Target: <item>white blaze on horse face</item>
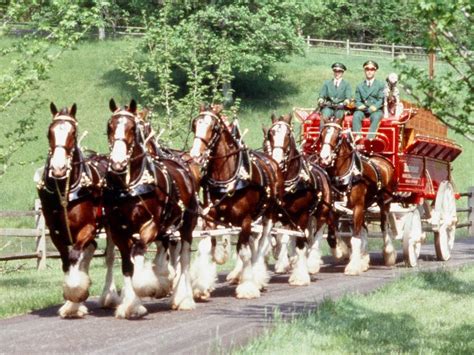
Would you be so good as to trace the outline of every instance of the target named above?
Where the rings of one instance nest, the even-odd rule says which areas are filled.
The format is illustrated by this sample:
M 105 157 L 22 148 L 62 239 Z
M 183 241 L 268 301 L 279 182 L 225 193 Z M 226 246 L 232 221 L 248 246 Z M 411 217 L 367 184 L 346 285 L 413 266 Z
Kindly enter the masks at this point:
M 275 133 L 274 136 L 274 145 L 272 151 L 272 156 L 278 163 L 282 162 L 284 158 L 283 154 L 284 152 L 283 148 L 285 136 L 287 135 L 288 128 L 287 125 L 283 124 L 277 124 L 273 129 Z
M 321 162 L 324 164 L 329 164 L 331 161 L 331 147 L 329 143 L 330 143 L 333 135 L 335 131 L 335 127 L 331 127 L 327 128 L 326 133 L 320 154 Z
M 71 131 L 73 127 L 71 123 L 67 122 L 61 122 L 54 127 L 53 132 L 55 141 L 55 145 L 52 156 L 51 161 L 51 165 L 54 175 L 57 176 L 64 175 L 66 168 L 66 153 L 65 146 L 67 138 Z
M 114 143 L 112 148 L 111 157 L 112 162 L 120 164 L 125 162 L 127 158 L 127 149 L 125 141 L 124 143 L 125 135 L 125 128 L 127 120 L 126 118 L 120 117 L 114 133 Z
M 196 130 L 192 148 L 190 152 L 191 157 L 196 158 L 201 155 L 202 147 L 204 143 L 206 135 L 212 123 L 212 117 L 209 115 L 205 115 L 196 120 L 196 125 L 195 130 Z

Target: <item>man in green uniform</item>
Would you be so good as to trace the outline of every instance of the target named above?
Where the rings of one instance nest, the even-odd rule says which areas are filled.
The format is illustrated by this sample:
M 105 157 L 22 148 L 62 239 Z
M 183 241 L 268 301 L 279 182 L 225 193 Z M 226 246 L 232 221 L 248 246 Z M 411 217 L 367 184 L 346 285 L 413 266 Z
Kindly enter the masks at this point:
M 318 103 L 321 108 L 321 114 L 323 118 L 327 118 L 334 116 L 341 119 L 344 115 L 344 106 L 349 104 L 352 97 L 352 91 L 349 83 L 345 80 L 341 78 L 346 70 L 346 68 L 344 64 L 336 62 L 330 67 L 333 69 L 334 77 L 333 79 L 325 81 L 320 91 Z
M 359 140 L 362 136 L 360 132 L 362 128 L 362 121 L 364 117 L 370 117 L 370 127 L 367 139 L 372 139 L 375 137 L 375 133 L 378 129 L 380 121 L 383 115 L 382 111 L 384 96 L 384 82 L 375 79 L 375 73 L 379 66 L 376 62 L 369 60 L 363 64 L 366 79 L 357 86 L 355 94 L 355 100 L 356 110 L 353 116 L 352 128 L 355 135 L 355 141 Z

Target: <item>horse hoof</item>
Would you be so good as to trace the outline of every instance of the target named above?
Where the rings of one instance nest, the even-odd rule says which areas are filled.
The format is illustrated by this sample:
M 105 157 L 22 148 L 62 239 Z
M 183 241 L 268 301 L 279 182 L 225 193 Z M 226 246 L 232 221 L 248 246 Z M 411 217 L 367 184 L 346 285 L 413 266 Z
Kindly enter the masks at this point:
M 259 298 L 260 296 L 260 290 L 253 282 L 247 281 L 245 283 L 239 284 L 236 290 L 236 297 L 239 299 L 250 299 Z
M 202 301 L 207 301 L 210 297 L 210 292 L 207 290 L 194 290 L 193 295 L 195 300 Z
M 87 313 L 88 315 L 88 310 L 86 306 L 82 304 L 69 301 L 66 301 L 66 302 L 58 311 L 59 316 L 62 318 L 83 318 Z
M 392 266 L 396 264 L 397 254 L 396 250 L 392 250 L 394 251 L 388 252 L 384 251 L 383 254 L 384 262 L 385 266 Z
M 261 263 L 254 264 L 252 268 L 254 273 L 254 281 L 257 286 L 261 289 L 265 288 L 268 284 L 270 277 L 267 271 L 266 265 L 263 262 Z
M 174 302 L 171 306 L 173 310 L 185 311 L 188 310 L 194 310 L 196 307 L 196 305 L 193 299 L 194 298 L 187 297 L 180 301 L 179 304 L 178 304 Z
M 319 259 L 309 259 L 307 265 L 308 270 L 309 274 L 315 274 L 319 273 L 321 264 L 321 260 Z
M 147 314 L 148 312 L 146 308 L 142 305 L 135 306 L 122 304 L 117 307 L 117 309 L 115 313 L 115 317 L 118 319 L 137 319 L 141 318 Z
M 311 280 L 309 274 L 305 274 L 295 275 L 292 274 L 289 279 L 289 284 L 292 286 L 306 286 L 310 285 Z
M 112 309 L 117 307 L 120 302 L 120 298 L 118 294 L 114 291 L 110 291 L 105 294 L 102 295 L 99 301 L 99 304 L 101 308 L 105 308 Z

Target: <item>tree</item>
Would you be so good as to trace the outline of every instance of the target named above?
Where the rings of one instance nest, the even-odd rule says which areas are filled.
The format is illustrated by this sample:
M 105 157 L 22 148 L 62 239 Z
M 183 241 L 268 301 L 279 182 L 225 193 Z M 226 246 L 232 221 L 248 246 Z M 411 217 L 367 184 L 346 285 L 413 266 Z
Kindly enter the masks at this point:
M 232 92 L 230 85 L 235 76 L 241 73 L 267 73 L 271 64 L 284 59 L 288 55 L 301 51 L 303 43 L 297 32 L 299 7 L 292 1 L 273 2 L 267 1 L 256 2 L 248 0 L 236 2 L 232 1 L 188 2 L 184 5 L 179 5 L 174 2 L 166 2 L 153 14 L 144 16 L 146 32 L 144 37 L 121 63 L 120 68 L 131 77 L 130 84 L 137 88 L 143 103 L 162 115 L 158 125 L 166 130 L 163 138 L 170 139 L 183 138 L 183 130 L 178 128 L 184 127 L 203 101 L 223 101 L 223 89 Z
M 426 71 L 409 63 L 403 58 L 396 61 L 396 66 L 407 81 L 404 85 L 405 90 L 418 105 L 430 109 L 438 119 L 456 132 L 463 135 L 470 140 L 474 142 L 474 120 L 472 116 L 474 109 L 474 67 L 472 35 L 474 28 L 474 21 L 472 15 L 474 4 L 469 0 L 459 0 L 451 2 L 442 2 L 434 0 L 425 0 L 419 2 L 416 15 L 424 24 L 426 29 L 425 38 L 426 48 L 430 51 L 436 51 L 438 59 L 447 63 L 450 69 L 445 73 L 436 74 L 434 78 L 430 79 Z
M 64 51 L 71 49 L 87 32 L 101 23 L 99 0 L 90 6 L 84 6 L 64 0 L 49 1 L 44 3 L 32 0 L 23 0 L 8 3 L 0 23 L 0 36 L 8 36 L 11 22 L 29 21 L 27 32 L 21 39 L 15 39 L 10 46 L 0 49 L 0 56 L 10 58 L 10 65 L 2 70 L 0 77 L 0 113 L 5 111 L 12 103 L 19 100 L 25 93 L 38 90 L 43 80 L 47 78 L 48 73 L 54 61 L 58 59 Z M 33 111 L 26 117 L 20 117 L 14 126 L 2 129 L 3 136 L 0 142 L 0 178 L 11 162 L 12 155 L 28 142 L 37 139 L 29 133 L 31 127 L 35 122 L 35 116 Z

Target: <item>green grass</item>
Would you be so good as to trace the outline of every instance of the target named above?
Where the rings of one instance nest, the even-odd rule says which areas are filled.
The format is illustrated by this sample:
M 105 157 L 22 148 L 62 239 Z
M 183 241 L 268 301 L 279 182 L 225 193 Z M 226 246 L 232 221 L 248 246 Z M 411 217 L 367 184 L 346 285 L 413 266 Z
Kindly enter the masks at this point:
M 28 312 L 63 303 L 62 289 L 63 275 L 61 268 L 61 262 L 57 259 L 48 259 L 47 263 L 48 265 L 47 269 L 40 271 L 36 271 L 36 261 L 30 260 L 0 262 L 0 318 L 4 318 L 23 314 Z M 94 258 L 91 263 L 90 272 L 92 283 L 90 290 L 90 296 L 100 296 L 104 283 L 106 270 L 103 258 Z M 115 261 L 114 274 L 117 287 L 121 288 L 122 280 L 119 261 Z
M 233 353 L 240 354 L 310 354 L 372 353 L 376 354 L 399 353 L 472 354 L 474 350 L 474 311 L 474 267 L 470 266 L 456 271 L 422 272 L 408 275 L 366 296 L 356 295 L 348 295 L 337 301 L 326 300 L 313 312 L 286 322 L 277 319 L 275 326 L 264 335 Z

